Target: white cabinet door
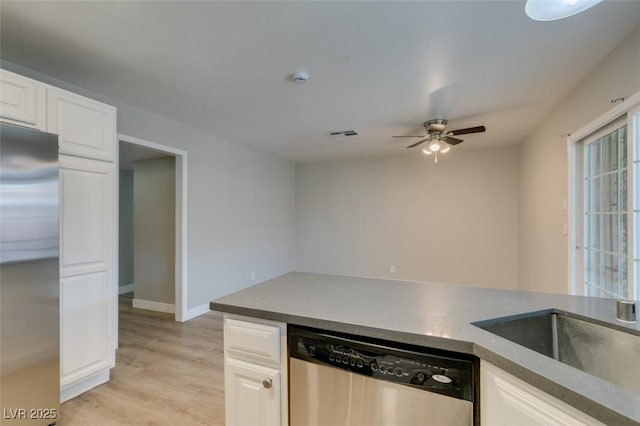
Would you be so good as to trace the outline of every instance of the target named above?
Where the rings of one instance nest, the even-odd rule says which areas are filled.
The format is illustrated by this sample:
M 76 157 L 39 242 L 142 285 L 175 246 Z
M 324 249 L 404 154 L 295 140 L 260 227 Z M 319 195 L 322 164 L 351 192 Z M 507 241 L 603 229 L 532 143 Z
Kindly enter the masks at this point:
M 225 367 L 226 426 L 281 426 L 281 378 L 279 370 L 242 361 L 227 357 Z
M 108 161 L 114 161 L 115 153 L 116 129 L 116 108 L 60 89 L 48 87 L 47 92 L 47 131 L 59 135 L 60 152 L 87 158 L 91 158 Z
M 495 426 L 546 426 L 550 425 L 565 426 L 604 426 L 604 424 L 561 401 L 484 361 L 481 365 L 481 424 Z
M 115 338 L 115 322 L 114 247 L 114 185 L 114 164 L 60 154 L 61 245 L 60 249 L 61 281 L 61 384 L 63 388 L 74 385 L 100 371 L 106 371 L 114 365 Z M 72 392 L 73 396 L 94 386 L 76 386 L 80 391 Z
M 5 70 L 0 70 L 0 118 L 4 121 L 28 127 L 44 130 L 45 126 L 45 101 L 44 84 Z
M 114 214 L 114 164 L 64 155 L 60 155 L 61 244 L 60 259 L 62 277 L 111 269 L 113 264 Z
M 247 317 L 231 314 L 224 314 L 225 393 L 226 426 L 283 426 L 288 425 L 288 372 L 286 323 Z
M 112 299 L 112 289 L 107 271 L 93 273 L 63 278 L 60 279 L 61 293 L 61 333 L 60 337 L 61 345 L 61 387 L 71 385 L 102 370 L 114 367 L 114 354 L 110 331 L 113 323 L 113 312 L 111 303 L 104 302 Z

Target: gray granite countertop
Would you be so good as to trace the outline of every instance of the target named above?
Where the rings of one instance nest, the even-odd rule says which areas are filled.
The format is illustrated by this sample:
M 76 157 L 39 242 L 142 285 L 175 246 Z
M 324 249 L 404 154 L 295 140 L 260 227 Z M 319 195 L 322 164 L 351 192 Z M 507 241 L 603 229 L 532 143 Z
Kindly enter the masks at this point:
M 214 310 L 393 341 L 472 354 L 495 365 L 608 425 L 640 425 L 640 395 L 629 391 L 494 335 L 471 324 L 477 321 L 552 308 L 610 323 L 617 327 L 627 327 L 632 333 L 640 334 L 640 324 L 625 325 L 615 320 L 615 301 L 608 299 L 489 289 L 442 284 L 293 272 L 212 301 L 210 307 Z M 637 358 L 640 369 L 640 354 L 628 354 Z

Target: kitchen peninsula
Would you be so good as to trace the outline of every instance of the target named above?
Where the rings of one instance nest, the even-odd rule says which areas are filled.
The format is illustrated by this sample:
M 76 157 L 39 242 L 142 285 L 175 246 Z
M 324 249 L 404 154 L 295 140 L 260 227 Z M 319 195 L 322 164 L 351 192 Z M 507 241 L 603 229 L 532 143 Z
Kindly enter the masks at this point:
M 242 346 L 241 338 L 228 342 L 228 330 L 241 325 L 238 320 L 258 323 L 244 343 L 269 338 L 268 328 L 262 329 L 259 322 L 274 323 L 281 333 L 279 346 L 271 352 L 280 354 L 272 367 L 280 366 L 281 390 L 287 390 L 287 372 L 286 325 L 295 325 L 417 346 L 474 355 L 481 360 L 481 400 L 483 424 L 487 410 L 491 410 L 489 395 L 484 394 L 488 381 L 483 374 L 485 370 L 502 373 L 527 387 L 551 397 L 549 403 L 587 414 L 571 424 L 604 424 L 627 425 L 640 424 L 640 395 L 617 386 L 483 330 L 471 323 L 500 317 L 551 309 L 585 317 L 640 336 L 640 328 L 637 323 L 624 325 L 615 319 L 615 300 L 479 288 L 440 284 L 293 272 L 212 301 L 210 308 L 225 313 L 225 363 L 228 356 L 234 356 L 234 345 Z M 285 425 L 287 413 L 283 413 L 280 422 Z M 640 360 L 640 353 L 629 353 Z M 285 401 L 287 393 L 283 391 Z

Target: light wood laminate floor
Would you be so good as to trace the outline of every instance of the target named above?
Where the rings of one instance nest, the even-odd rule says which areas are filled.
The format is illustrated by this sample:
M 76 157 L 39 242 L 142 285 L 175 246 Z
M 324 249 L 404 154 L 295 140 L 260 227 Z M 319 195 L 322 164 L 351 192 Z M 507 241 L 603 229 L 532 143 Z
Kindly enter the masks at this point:
M 111 378 L 109 382 L 71 400 L 62 405 L 59 426 L 117 425 L 224 425 L 222 313 L 210 312 L 185 323 L 174 322 L 173 315 L 131 308 L 132 293 L 120 296 L 119 311 L 119 348 L 116 353 L 116 366 L 111 371 Z

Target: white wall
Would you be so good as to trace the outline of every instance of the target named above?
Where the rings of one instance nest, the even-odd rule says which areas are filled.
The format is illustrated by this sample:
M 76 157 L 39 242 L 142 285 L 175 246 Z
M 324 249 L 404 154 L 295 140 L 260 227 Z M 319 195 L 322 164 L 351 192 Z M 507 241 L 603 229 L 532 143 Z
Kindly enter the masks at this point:
M 126 286 L 134 283 L 133 272 L 133 172 L 129 170 L 119 170 L 119 239 L 118 260 L 119 269 L 118 273 L 119 279 L 119 286 Z
M 198 307 L 218 297 L 292 270 L 294 263 L 294 165 L 290 161 L 230 142 L 177 121 L 133 107 L 108 97 L 108 93 L 100 95 L 9 62 L 4 60 L 0 64 L 4 68 L 118 107 L 118 132 L 188 151 L 188 277 L 189 283 L 188 308 Z M 251 281 L 251 271 L 256 273 L 255 281 Z
M 302 164 L 296 165 L 296 269 L 305 271 L 431 281 L 500 288 L 517 288 L 518 270 L 518 192 L 517 146 L 485 150 L 463 150 L 454 148 L 436 164 L 418 150 L 412 155 Z M 389 265 L 395 265 L 396 273 L 389 273 Z
M 133 200 L 134 224 L 133 228 L 134 242 L 134 269 L 135 299 L 175 305 L 175 185 L 176 173 L 174 156 L 156 159 L 134 161 L 133 166 Z
M 611 99 L 628 96 L 640 90 L 640 27 L 610 53 L 555 109 L 520 146 L 520 216 L 519 223 L 520 289 L 545 292 L 564 293 L 568 292 L 567 267 L 567 240 L 563 233 L 563 224 L 566 220 L 566 213 L 563 209 L 563 200 L 567 195 L 567 149 L 566 138 L 560 135 L 577 130 L 612 108 Z

